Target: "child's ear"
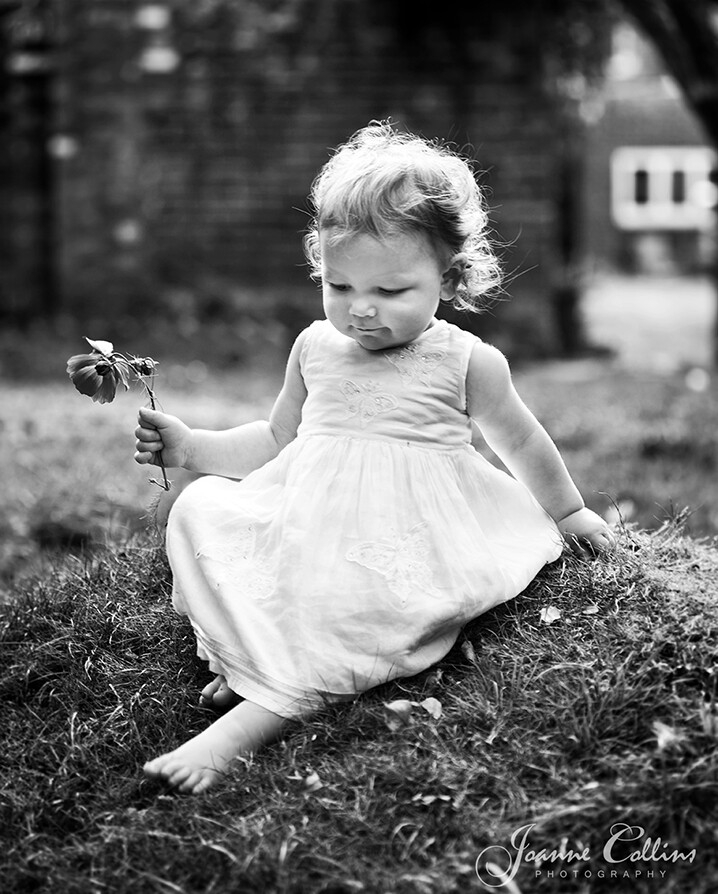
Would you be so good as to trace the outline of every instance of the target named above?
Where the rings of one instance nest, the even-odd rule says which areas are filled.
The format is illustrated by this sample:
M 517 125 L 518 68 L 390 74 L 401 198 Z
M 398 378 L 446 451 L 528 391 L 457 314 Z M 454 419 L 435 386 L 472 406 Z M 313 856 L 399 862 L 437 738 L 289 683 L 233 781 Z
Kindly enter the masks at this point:
M 455 297 L 457 287 L 462 278 L 468 264 L 468 257 L 466 253 L 460 252 L 452 257 L 448 267 L 443 273 L 441 283 L 441 299 L 449 301 Z

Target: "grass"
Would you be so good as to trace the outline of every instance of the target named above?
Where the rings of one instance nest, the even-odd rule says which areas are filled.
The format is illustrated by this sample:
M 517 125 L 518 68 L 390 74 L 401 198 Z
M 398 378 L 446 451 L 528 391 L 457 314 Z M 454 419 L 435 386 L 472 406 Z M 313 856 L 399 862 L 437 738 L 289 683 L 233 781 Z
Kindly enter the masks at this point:
M 616 520 L 616 505 L 623 519 L 649 531 L 689 508 L 684 530 L 694 536 L 718 535 L 718 449 L 714 438 L 718 425 L 718 381 L 715 377 L 706 390 L 696 391 L 684 375 L 626 370 L 618 364 L 596 359 L 517 368 L 515 377 L 520 392 L 551 432 L 590 507 Z M 113 403 L 101 407 L 73 391 L 61 368 L 52 381 L 6 382 L 0 403 L 0 463 L 5 473 L 0 520 L 0 598 L 11 598 L 13 582 L 21 572 L 41 569 L 47 557 L 67 548 L 84 549 L 119 541 L 145 527 L 150 504 L 158 492 L 147 485 L 148 473 L 132 461 L 137 408 L 144 400 L 139 390 L 118 397 Z M 157 393 L 164 408 L 198 427 L 219 428 L 266 416 L 280 385 L 283 361 L 279 358 L 259 375 L 251 369 L 209 373 L 200 382 L 187 379 L 186 368 L 169 364 L 158 381 Z
M 718 792 L 717 715 L 715 711 L 718 615 L 713 588 L 718 562 L 715 550 L 667 527 L 651 536 L 624 529 L 615 555 L 589 562 L 566 556 L 544 571 L 521 597 L 474 622 L 441 665 L 413 679 L 388 685 L 310 722 L 290 726 L 283 740 L 233 769 L 221 786 L 198 798 L 177 796 L 140 776 L 140 763 L 206 726 L 213 716 L 194 701 L 208 674 L 194 654 L 192 631 L 168 608 L 168 574 L 161 547 L 149 534 L 88 560 L 67 558 L 52 577 L 28 582 L 2 616 L 2 879 L 7 892 L 320 892 L 324 894 L 482 891 L 473 865 L 485 847 L 509 845 L 514 831 L 530 823 L 533 848 L 590 850 L 587 863 L 521 864 L 513 883 L 522 891 L 711 892 L 718 882 L 718 851 L 714 812 Z M 663 853 L 696 851 L 693 862 L 646 860 L 610 865 L 601 853 L 614 823 L 641 826 Z M 444 712 L 437 720 L 419 709 L 405 728 L 389 729 L 384 704 L 400 697 L 418 702 L 428 696 L 438 699 Z M 541 623 L 541 610 L 553 605 L 562 615 L 552 624 Z M 614 849 L 614 858 L 626 857 L 626 846 Z M 306 785 L 316 773 L 321 786 Z M 560 870 L 581 871 L 559 879 Z
M 511 835 L 528 824 L 531 849 L 589 851 L 588 861 L 523 862 L 507 893 L 615 891 L 708 894 L 718 888 L 716 667 L 718 663 L 717 555 L 713 543 L 694 538 L 718 535 L 718 481 L 715 476 L 718 403 L 715 379 L 702 390 L 680 372 L 627 371 L 615 362 L 586 360 L 515 369 L 519 390 L 553 435 L 591 507 L 623 522 L 617 552 L 592 563 L 566 556 L 542 573 L 521 597 L 475 621 L 439 667 L 288 729 L 283 740 L 233 769 L 222 786 L 198 798 L 178 797 L 140 776 L 141 762 L 207 726 L 213 716 L 196 705 L 197 692 L 210 677 L 195 656 L 191 629 L 169 609 L 169 574 L 159 540 L 147 525 L 153 490 L 131 458 L 139 391 L 100 408 L 49 374 L 4 386 L 0 406 L 0 460 L 4 473 L 0 538 L 0 689 L 3 703 L 0 799 L 0 889 L 11 893 L 276 892 L 280 894 L 450 894 L 484 890 L 474 866 L 483 849 L 500 845 L 512 851 Z M 281 376 L 281 361 L 255 376 L 250 369 L 215 374 L 200 359 L 190 366 L 163 364 L 157 392 L 166 409 L 201 427 L 221 427 L 266 415 Z M 651 840 L 655 858 L 609 864 L 602 851 L 616 823 L 645 830 L 634 850 Z M 384 705 L 399 697 L 418 703 L 429 695 L 441 701 L 443 714 L 437 719 L 417 707 L 408 726 L 391 730 Z M 554 624 L 541 623 L 541 611 L 552 607 L 561 612 Z M 658 857 L 696 849 L 693 861 Z M 628 857 L 626 842 L 614 848 L 614 858 Z
M 43 383 L 19 382 L 5 388 L 0 405 L 0 462 L 4 471 L 0 532 L 0 597 L 11 598 L 14 583 L 22 573 L 44 569 L 48 574 L 55 556 L 68 550 L 85 551 L 110 543 L 120 543 L 146 526 L 160 491 L 147 483 L 154 474 L 134 463 L 132 458 L 138 407 L 145 402 L 139 389 L 117 397 L 113 403 L 101 406 L 76 393 L 68 381 Z M 217 376 L 205 388 L 193 383 L 168 384 L 163 379 L 157 389 L 161 404 L 196 427 L 219 428 L 248 421 L 268 413 L 277 385 L 277 376 L 255 379 L 245 374 L 238 382 Z

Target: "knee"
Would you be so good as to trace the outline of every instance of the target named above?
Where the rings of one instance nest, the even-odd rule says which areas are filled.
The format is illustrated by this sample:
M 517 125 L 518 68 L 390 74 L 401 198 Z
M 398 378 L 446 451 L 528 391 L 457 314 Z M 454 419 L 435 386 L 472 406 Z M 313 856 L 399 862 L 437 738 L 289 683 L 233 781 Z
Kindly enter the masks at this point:
M 162 493 L 157 504 L 155 519 L 158 526 L 165 527 L 168 523 L 170 513 L 174 511 L 175 506 L 177 502 L 189 485 L 203 477 L 197 473 L 188 472 L 182 468 L 173 472 L 171 476 L 172 485 L 170 490 Z

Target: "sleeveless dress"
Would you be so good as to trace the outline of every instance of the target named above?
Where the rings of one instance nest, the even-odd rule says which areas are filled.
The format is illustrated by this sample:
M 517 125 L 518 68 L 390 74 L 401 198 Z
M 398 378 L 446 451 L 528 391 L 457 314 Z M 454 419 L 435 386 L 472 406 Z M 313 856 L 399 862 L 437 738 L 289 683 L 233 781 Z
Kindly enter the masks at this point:
M 490 464 L 471 445 L 471 423 L 466 411 L 465 385 L 469 358 L 477 337 L 441 320 L 408 345 L 371 353 L 323 320 L 308 328 L 299 364 L 308 392 L 297 437 L 278 456 L 240 481 L 208 475 L 189 485 L 171 509 L 167 533 L 175 609 L 191 618 L 199 654 L 215 673 L 224 674 L 231 690 L 284 717 L 300 716 L 394 678 L 416 674 L 445 656 L 465 622 L 520 593 L 544 565 L 560 556 L 563 541 L 553 521 L 522 484 Z

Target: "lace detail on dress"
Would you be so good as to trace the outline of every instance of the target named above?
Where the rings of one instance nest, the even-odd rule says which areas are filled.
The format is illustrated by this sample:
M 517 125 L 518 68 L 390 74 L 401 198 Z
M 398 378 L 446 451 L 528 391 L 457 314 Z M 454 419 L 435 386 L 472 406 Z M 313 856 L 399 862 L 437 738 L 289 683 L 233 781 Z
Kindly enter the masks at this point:
M 405 385 L 417 382 L 427 387 L 431 385 L 431 378 L 433 371 L 447 358 L 447 352 L 442 350 L 423 350 L 419 345 L 411 344 L 403 347 L 385 352 L 385 356 L 397 369 Z
M 372 380 L 359 384 L 347 379 L 342 382 L 340 386 L 343 394 L 347 401 L 348 408 L 351 415 L 358 415 L 361 426 L 366 427 L 379 414 L 388 412 L 396 408 L 398 404 L 394 396 L 387 392 L 382 390 L 380 384 Z
M 264 600 L 272 594 L 276 586 L 276 581 L 265 559 L 256 555 L 256 531 L 253 524 L 248 524 L 233 534 L 232 539 L 220 539 L 206 542 L 199 547 L 196 553 L 197 560 L 207 560 L 206 577 L 214 583 L 215 588 L 227 585 L 238 584 L 255 600 Z
M 389 539 L 361 543 L 347 552 L 346 559 L 381 574 L 386 580 L 388 588 L 398 599 L 399 607 L 404 608 L 408 605 L 410 598 L 420 594 L 439 598 L 440 594 L 434 586 L 430 567 L 426 559 L 429 549 L 428 539 L 425 532 L 427 527 L 426 523 L 420 523 L 412 527 L 405 535 L 399 535 L 392 528 Z

